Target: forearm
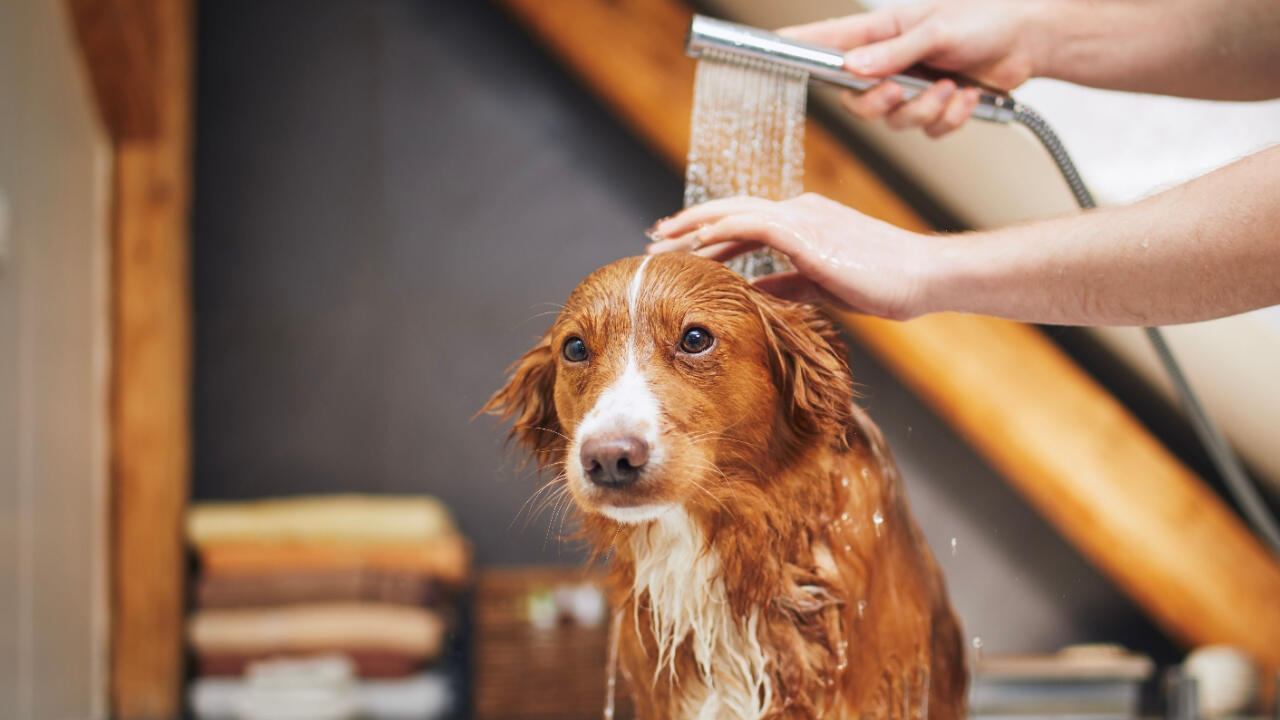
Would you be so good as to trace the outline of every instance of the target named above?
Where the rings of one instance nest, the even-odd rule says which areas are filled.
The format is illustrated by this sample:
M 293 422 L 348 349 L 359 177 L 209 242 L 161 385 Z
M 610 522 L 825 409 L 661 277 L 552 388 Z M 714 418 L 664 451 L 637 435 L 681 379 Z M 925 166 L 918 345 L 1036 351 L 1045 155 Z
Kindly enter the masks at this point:
M 1280 97 L 1280 3 L 1271 0 L 1108 0 L 1102 3 L 1085 0 L 1047 0 L 1031 17 L 1028 33 L 1043 40 L 1035 74 L 1101 88 L 1224 100 L 1254 100 Z
M 995 230 L 939 238 L 923 283 L 925 312 L 947 310 L 985 314 L 1038 323 L 1084 325 L 1164 325 L 1206 320 L 1280 303 L 1280 145 L 1136 204 Z

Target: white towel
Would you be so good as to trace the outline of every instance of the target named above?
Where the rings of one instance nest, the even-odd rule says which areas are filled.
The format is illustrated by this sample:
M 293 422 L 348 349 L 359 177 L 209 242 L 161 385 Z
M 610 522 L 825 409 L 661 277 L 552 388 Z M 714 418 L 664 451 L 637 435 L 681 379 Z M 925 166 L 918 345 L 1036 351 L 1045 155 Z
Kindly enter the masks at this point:
M 428 672 L 401 679 L 355 682 L 350 662 L 339 656 L 298 660 L 277 660 L 255 663 L 244 678 L 197 678 L 189 687 L 189 700 L 198 720 L 353 720 L 358 717 L 370 720 L 435 720 L 446 715 L 453 707 L 453 693 L 447 679 L 438 673 Z

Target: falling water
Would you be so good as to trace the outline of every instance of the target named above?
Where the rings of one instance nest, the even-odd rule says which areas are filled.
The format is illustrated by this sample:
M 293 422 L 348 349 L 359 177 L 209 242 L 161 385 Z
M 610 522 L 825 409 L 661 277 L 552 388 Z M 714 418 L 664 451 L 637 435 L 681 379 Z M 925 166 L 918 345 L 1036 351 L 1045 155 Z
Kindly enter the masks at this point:
M 697 64 L 684 202 L 686 207 L 712 199 L 744 195 L 780 201 L 802 193 L 803 140 L 808 73 L 733 54 L 707 51 Z M 793 268 L 785 256 L 767 248 L 741 256 L 728 265 L 748 279 Z
M 606 698 L 602 716 L 604 720 L 614 720 L 617 688 L 618 657 L 622 611 L 619 607 L 614 613 L 610 626 L 608 641 L 608 651 L 606 671 Z

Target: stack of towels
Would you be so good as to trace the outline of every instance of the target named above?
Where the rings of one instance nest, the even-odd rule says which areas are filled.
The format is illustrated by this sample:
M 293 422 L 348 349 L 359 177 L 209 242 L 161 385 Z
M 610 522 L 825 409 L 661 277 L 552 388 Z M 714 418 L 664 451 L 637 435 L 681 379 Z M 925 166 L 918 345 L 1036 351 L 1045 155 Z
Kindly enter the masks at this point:
M 438 717 L 445 704 L 423 701 L 425 691 L 449 692 L 430 667 L 442 654 L 449 631 L 451 600 L 469 577 L 469 545 L 457 532 L 445 507 L 432 498 L 341 495 L 233 503 L 198 503 L 187 516 L 187 535 L 200 561 L 188 631 L 197 677 L 191 692 L 193 709 L 201 719 L 279 717 L 280 703 L 291 705 L 300 692 L 339 693 L 345 700 L 324 703 L 332 710 L 351 707 L 346 717 L 413 719 Z

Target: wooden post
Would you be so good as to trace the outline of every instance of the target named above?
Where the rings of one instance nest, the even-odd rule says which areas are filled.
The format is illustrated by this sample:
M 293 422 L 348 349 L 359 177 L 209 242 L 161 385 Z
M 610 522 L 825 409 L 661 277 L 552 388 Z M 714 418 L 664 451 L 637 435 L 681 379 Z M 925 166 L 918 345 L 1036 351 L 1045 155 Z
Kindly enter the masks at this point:
M 959 432 L 1069 540 L 1173 637 L 1188 645 L 1227 642 L 1247 649 L 1274 671 L 1280 662 L 1280 565 L 1211 491 L 1156 440 L 1120 404 L 1032 326 L 977 316 L 937 315 L 902 324 L 851 315 L 837 315 L 843 324 Z M 683 55 L 683 41 L 691 12 L 677 0 L 501 0 L 504 5 L 671 166 L 682 169 L 687 150 L 693 62 Z M 811 123 L 806 134 L 806 188 L 908 229 L 924 231 L 929 227 L 821 126 Z
M 181 708 L 184 559 L 181 524 L 188 493 L 190 442 L 190 311 L 188 259 L 193 15 L 190 0 L 67 0 L 103 121 L 114 144 L 111 257 L 112 347 L 110 440 L 111 456 L 111 649 L 110 690 L 112 716 L 123 720 L 179 717 Z

